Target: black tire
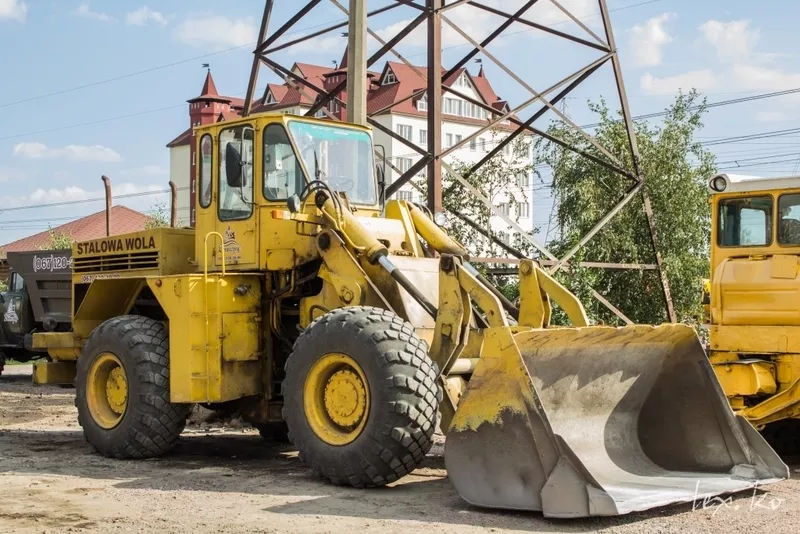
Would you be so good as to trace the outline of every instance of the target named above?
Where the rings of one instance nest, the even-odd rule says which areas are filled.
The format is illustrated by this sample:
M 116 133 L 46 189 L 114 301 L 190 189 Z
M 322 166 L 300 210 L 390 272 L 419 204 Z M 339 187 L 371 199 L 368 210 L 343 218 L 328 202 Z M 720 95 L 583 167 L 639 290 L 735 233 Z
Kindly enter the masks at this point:
M 441 394 L 438 384 L 436 367 L 429 358 L 427 344 L 417 336 L 412 326 L 394 313 L 382 309 L 367 307 L 349 307 L 332 311 L 315 320 L 298 338 L 286 365 L 283 416 L 287 423 L 291 442 L 298 448 L 301 460 L 318 475 L 336 484 L 369 487 L 382 486 L 410 473 L 417 467 L 431 448 Z M 349 356 L 361 367 L 366 378 L 369 394 L 369 409 L 363 430 L 351 443 L 338 446 L 330 445 L 318 437 L 307 420 L 304 407 L 304 382 L 313 364 L 323 356 L 334 352 Z
M 288 428 L 285 422 L 279 422 L 277 423 L 270 423 L 255 425 L 263 439 L 281 443 L 289 443 Z
M 77 363 L 76 388 L 76 406 L 78 410 L 79 423 L 83 428 L 85 439 L 102 455 L 120 459 L 141 459 L 163 455 L 175 446 L 185 425 L 190 406 L 186 404 L 174 404 L 170 402 L 169 340 L 167 331 L 162 323 L 145 317 L 128 315 L 108 320 L 95 329 L 89 338 Z M 87 399 L 88 374 L 92 364 L 102 353 L 113 353 L 120 361 L 125 372 L 128 385 L 127 406 L 121 420 L 114 428 L 106 429 L 96 423 L 89 410 Z

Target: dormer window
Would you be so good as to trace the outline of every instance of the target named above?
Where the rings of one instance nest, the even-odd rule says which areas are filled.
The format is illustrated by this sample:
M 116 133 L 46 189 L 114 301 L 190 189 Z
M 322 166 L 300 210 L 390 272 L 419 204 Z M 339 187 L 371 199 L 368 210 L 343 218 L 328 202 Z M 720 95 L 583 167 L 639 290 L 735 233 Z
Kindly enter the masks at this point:
M 270 91 L 267 95 L 266 102 L 267 105 L 277 103 L 277 101 L 271 92 Z
M 385 75 L 383 80 L 383 84 L 389 84 L 396 83 L 397 81 L 396 77 L 392 70 L 388 68 L 386 75 Z
M 417 102 L 417 109 L 421 111 L 427 111 L 428 109 L 428 102 L 427 93 L 424 93 L 419 99 Z

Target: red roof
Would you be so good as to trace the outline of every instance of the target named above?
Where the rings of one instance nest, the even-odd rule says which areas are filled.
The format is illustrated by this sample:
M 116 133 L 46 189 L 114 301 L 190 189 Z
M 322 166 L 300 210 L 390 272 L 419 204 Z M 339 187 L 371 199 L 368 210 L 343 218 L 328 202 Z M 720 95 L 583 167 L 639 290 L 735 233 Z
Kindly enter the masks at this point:
M 105 210 L 65 224 L 52 229 L 56 233 L 66 235 L 76 241 L 83 241 L 100 238 L 106 236 L 106 227 Z M 115 235 L 135 232 L 143 230 L 150 217 L 124 206 L 113 206 L 111 210 L 111 234 Z M 30 251 L 39 250 L 48 245 L 50 241 L 50 229 L 37 234 L 21 239 L 0 247 L 3 253 L 9 252 Z
M 426 87 L 426 67 L 413 67 L 400 62 L 387 62 L 381 73 L 367 72 L 370 79 L 367 100 L 367 112 L 372 114 Z M 298 83 L 288 84 L 268 84 L 263 97 L 253 104 L 253 113 L 286 108 L 298 105 L 312 106 L 318 97 L 317 92 Z M 347 53 L 346 48 L 340 64 L 336 69 L 329 67 L 305 63 L 295 63 L 291 70 L 315 86 L 329 90 L 341 83 L 346 75 Z M 442 84 L 447 87 L 452 86 L 461 75 L 466 74 L 484 104 L 501 111 L 508 104 L 496 94 L 482 67 L 476 76 L 463 67 L 454 71 Z M 212 76 L 208 72 L 201 95 L 189 101 L 211 100 L 229 103 L 232 110 L 218 114 L 217 122 L 239 117 L 244 104 L 243 99 L 218 95 Z M 428 112 L 417 110 L 417 99 L 408 99 L 384 112 L 420 116 L 426 116 Z M 485 127 L 488 120 L 463 116 L 447 115 L 449 121 Z M 189 144 L 192 132 L 191 127 L 166 145 L 172 147 Z M 380 85 L 389 69 L 395 74 L 396 82 Z M 266 104 L 266 97 L 269 92 L 274 98 L 276 103 Z M 511 125 L 498 124 L 499 129 L 514 130 Z M 343 101 L 347 98 L 344 90 L 335 96 Z M 344 117 L 345 113 L 340 109 L 339 116 Z

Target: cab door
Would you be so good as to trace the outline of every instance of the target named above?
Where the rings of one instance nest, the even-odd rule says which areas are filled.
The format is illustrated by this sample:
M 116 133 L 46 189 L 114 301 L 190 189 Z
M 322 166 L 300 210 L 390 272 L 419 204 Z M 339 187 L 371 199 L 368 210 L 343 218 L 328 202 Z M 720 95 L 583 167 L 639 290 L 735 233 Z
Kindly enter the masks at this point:
M 214 250 L 214 265 L 221 268 L 223 253 L 226 267 L 235 270 L 256 269 L 258 256 L 258 213 L 255 202 L 260 167 L 255 156 L 256 132 L 250 124 L 241 124 L 220 130 L 217 146 L 217 206 L 216 231 L 223 236 L 221 247 L 217 240 Z

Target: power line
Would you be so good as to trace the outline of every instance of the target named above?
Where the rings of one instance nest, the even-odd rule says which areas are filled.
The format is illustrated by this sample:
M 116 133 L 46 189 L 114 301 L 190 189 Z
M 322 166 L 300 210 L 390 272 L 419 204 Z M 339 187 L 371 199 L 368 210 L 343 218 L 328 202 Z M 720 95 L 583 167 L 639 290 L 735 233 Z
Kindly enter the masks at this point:
M 97 197 L 99 198 L 81 199 L 34 205 L 26 205 L 0 209 L 0 214 L 13 211 L 61 206 L 88 203 L 101 201 L 105 201 L 105 197 Z M 157 190 L 117 195 L 112 196 L 113 199 L 117 199 L 132 198 L 160 194 L 171 193 L 169 188 L 164 190 Z M 177 191 L 186 190 L 189 187 L 181 187 Z M 6 221 L 0 221 L 1 225 Z
M 254 41 L 249 43 L 176 61 L 113 77 L 56 91 L 7 103 L 0 105 L 0 108 L 4 108 L 77 91 L 145 74 L 196 61 L 205 58 L 226 53 L 248 47 L 254 46 L 258 43 Z M 284 36 L 294 35 L 331 24 L 331 20 L 320 24 L 287 32 Z M 348 19 L 342 19 L 332 22 L 334 23 L 346 21 Z

